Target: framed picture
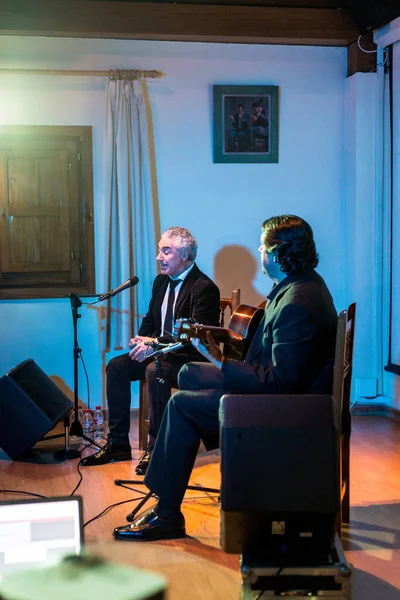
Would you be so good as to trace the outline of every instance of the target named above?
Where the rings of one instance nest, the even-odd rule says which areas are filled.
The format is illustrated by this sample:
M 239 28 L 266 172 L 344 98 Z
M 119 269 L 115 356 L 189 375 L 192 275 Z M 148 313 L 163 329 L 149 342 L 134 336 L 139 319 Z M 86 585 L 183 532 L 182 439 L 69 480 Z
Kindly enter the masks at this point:
M 215 85 L 213 89 L 214 113 L 214 163 L 278 163 L 279 127 L 279 112 L 278 108 L 279 96 L 279 86 L 227 86 Z

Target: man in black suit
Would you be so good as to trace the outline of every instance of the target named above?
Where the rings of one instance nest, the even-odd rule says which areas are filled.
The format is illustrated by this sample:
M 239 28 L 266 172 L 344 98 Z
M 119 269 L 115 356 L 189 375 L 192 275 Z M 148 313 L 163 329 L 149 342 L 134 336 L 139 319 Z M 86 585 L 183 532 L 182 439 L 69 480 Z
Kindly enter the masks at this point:
M 253 114 L 250 121 L 249 132 L 251 139 L 253 152 L 256 150 L 256 137 L 265 139 L 265 146 L 264 151 L 268 151 L 268 120 L 265 109 L 262 106 L 260 102 L 255 102 L 252 106 L 253 110 Z
M 85 466 L 101 465 L 111 461 L 131 459 L 131 449 L 129 441 L 131 394 L 130 389 L 131 381 L 146 379 L 150 422 L 148 448 L 141 458 L 135 472 L 141 475 L 146 472 L 158 432 L 157 413 L 157 386 L 155 362 L 151 357 L 153 351 L 151 344 L 174 342 L 172 335 L 174 320 L 180 318 L 193 318 L 196 322 L 209 325 L 219 325 L 220 309 L 220 295 L 217 287 L 196 265 L 197 243 L 188 230 L 181 227 L 173 227 L 164 232 L 158 245 L 157 260 L 160 264 L 161 274 L 155 278 L 148 312 L 142 322 L 138 335 L 129 341 L 130 352 L 114 358 L 107 365 L 107 395 L 109 411 L 109 440 L 107 445 L 97 453 L 84 459 L 81 464 Z M 165 357 L 162 362 L 163 376 L 164 383 L 161 387 L 161 397 L 165 402 L 169 399 L 172 385 L 177 386 L 177 378 L 179 370 L 186 362 L 205 359 L 191 346 L 186 346 L 183 350 Z
M 180 509 L 201 439 L 209 450 L 214 447 L 219 431 L 218 413 L 220 397 L 224 393 L 264 394 L 325 393 L 331 389 L 332 379 L 326 381 L 319 376 L 328 362 L 334 358 L 337 318 L 332 298 L 324 281 L 313 269 L 319 264 L 311 227 L 301 218 L 291 215 L 284 215 L 266 220 L 262 226 L 260 250 L 262 269 L 275 283 L 269 294 L 264 316 L 246 354 L 244 362 L 225 359 L 207 331 L 208 347 L 198 340 L 192 340 L 193 344 L 210 363 L 190 363 L 181 368 L 178 380 L 181 391 L 174 394 L 168 403 L 150 464 L 144 482 L 159 499 L 158 505 L 128 525 L 116 528 L 113 533 L 116 538 L 143 541 L 181 537 L 185 536 L 185 521 Z

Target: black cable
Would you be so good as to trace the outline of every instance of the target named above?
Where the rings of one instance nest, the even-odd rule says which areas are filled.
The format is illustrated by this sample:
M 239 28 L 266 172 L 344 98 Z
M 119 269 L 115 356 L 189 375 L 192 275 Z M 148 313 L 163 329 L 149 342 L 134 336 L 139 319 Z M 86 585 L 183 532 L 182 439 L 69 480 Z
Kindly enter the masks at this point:
M 102 511 L 97 515 L 84 523 L 83 527 L 85 527 L 89 524 L 102 516 L 115 507 L 123 504 L 135 501 L 140 500 L 140 498 L 133 498 L 128 500 L 118 502 L 108 506 Z M 0 489 L 0 493 L 18 494 L 22 494 L 50 500 L 52 499 L 51 497 L 31 492 L 24 491 L 20 490 L 16 490 Z M 79 462 L 78 465 L 78 471 L 80 475 L 80 479 L 77 485 L 73 491 L 70 495 L 71 498 L 80 485 L 82 481 L 82 474 L 79 468 Z
M 73 496 L 81 484 L 83 479 L 83 476 L 81 471 L 79 467 L 82 459 L 81 457 L 77 464 L 77 471 L 79 474 L 80 479 L 79 480 L 76 486 L 71 493 L 70 496 L 71 497 Z
M 140 500 L 140 498 L 135 498 L 123 501 L 110 505 L 97 515 L 89 520 L 85 523 L 84 522 L 83 527 L 85 527 L 92 522 L 97 519 L 104 515 L 107 512 L 117 506 L 127 503 L 135 501 Z
M 86 378 L 87 385 L 87 389 L 88 401 L 87 406 L 90 410 L 90 388 L 89 379 L 87 371 L 83 357 L 82 350 L 79 355 L 82 362 Z
M 31 492 L 24 491 L 20 490 L 16 490 L 0 489 L 0 493 L 18 494 L 22 494 L 36 497 L 43 498 L 47 498 L 47 496 Z
M 27 491 L 17 490 L 0 489 L 0 493 L 19 494 L 27 495 L 40 498 L 51 499 L 51 496 L 48 496 L 40 494 Z M 82 473 L 79 467 L 81 458 L 77 464 L 77 471 L 80 477 L 80 478 L 77 484 L 73 490 L 69 495 L 71 497 L 73 496 L 81 484 L 83 479 L 83 477 Z
M 389 52 L 389 110 L 389 123 L 390 139 L 389 143 L 390 149 L 390 198 L 389 203 L 390 219 L 389 242 L 389 315 L 388 358 L 388 365 L 392 365 L 392 343 L 393 321 L 393 315 L 394 311 L 393 306 L 393 266 L 394 262 L 393 257 L 393 241 L 395 232 L 393 219 L 394 209 L 394 194 L 393 190 L 394 186 L 394 176 L 393 172 L 394 168 L 394 151 L 393 153 L 394 139 L 393 131 L 394 123 L 394 117 L 393 112 L 394 108 L 393 101 L 393 49 L 391 45 Z

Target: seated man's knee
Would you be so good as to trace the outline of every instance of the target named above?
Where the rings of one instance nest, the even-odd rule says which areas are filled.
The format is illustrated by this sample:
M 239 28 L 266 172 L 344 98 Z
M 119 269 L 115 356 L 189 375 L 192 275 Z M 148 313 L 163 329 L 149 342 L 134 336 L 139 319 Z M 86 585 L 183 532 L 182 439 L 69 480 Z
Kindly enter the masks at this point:
M 118 357 L 111 358 L 106 367 L 106 371 L 108 375 L 115 373 L 119 371 L 121 366 L 120 356 L 116 356 Z
M 178 385 L 180 390 L 193 389 L 197 389 L 197 386 L 199 374 L 199 366 L 203 363 L 188 363 L 183 365 L 178 374 Z
M 222 375 L 220 369 L 213 365 L 207 362 L 192 362 L 183 366 L 179 372 L 178 377 L 178 385 L 181 390 L 187 390 L 218 389 L 222 388 Z
M 132 373 L 132 360 L 129 356 L 129 354 L 122 354 L 111 359 L 108 363 L 106 369 L 107 377 L 110 378 L 117 377 L 123 379 L 127 378 L 132 381 L 137 379 L 134 375 L 134 370 Z

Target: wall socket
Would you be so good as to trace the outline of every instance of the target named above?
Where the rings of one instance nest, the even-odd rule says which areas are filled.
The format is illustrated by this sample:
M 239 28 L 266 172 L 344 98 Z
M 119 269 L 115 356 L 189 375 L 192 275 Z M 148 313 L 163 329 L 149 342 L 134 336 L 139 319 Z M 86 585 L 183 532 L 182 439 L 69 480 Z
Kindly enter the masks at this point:
M 375 378 L 357 378 L 357 398 L 370 398 L 375 397 L 378 393 L 378 380 Z

